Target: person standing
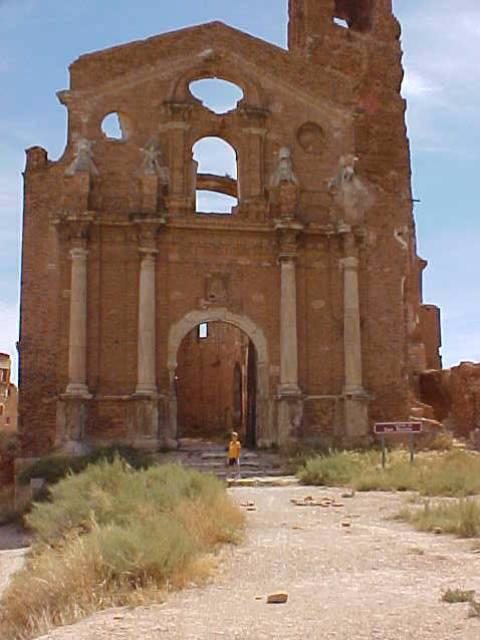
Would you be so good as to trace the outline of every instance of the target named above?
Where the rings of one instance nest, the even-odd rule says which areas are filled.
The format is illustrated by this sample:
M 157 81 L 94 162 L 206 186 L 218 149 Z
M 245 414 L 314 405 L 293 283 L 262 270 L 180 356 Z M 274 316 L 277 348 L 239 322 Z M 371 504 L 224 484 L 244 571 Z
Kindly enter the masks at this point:
M 237 477 L 240 477 L 240 461 L 241 449 L 242 447 L 238 437 L 238 432 L 232 432 L 230 441 L 228 447 L 228 466 L 236 468 L 236 473 Z

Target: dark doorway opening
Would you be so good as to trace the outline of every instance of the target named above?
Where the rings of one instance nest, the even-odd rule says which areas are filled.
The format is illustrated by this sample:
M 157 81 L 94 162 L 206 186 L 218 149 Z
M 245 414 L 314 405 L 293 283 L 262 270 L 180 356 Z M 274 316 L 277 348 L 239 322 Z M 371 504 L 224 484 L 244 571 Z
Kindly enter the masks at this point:
M 201 323 L 185 336 L 178 351 L 176 377 L 178 437 L 224 442 L 232 431 L 238 431 L 242 444 L 248 448 L 255 448 L 257 440 L 257 358 L 256 349 L 248 335 L 235 326 L 224 322 Z

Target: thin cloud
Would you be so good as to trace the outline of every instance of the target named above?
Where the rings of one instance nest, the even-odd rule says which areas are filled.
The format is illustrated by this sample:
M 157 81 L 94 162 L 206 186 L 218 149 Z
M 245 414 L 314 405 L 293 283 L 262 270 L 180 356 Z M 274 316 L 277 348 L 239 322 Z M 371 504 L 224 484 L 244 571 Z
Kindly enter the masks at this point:
M 421 147 L 442 147 L 448 150 L 458 146 L 458 141 L 448 141 L 449 126 L 445 118 L 458 121 L 460 113 L 467 128 L 470 120 L 473 128 L 477 127 L 478 108 L 471 108 L 480 102 L 480 26 L 480 6 L 476 0 L 437 1 L 431 0 L 414 3 L 397 0 L 394 6 L 403 26 L 403 47 L 405 51 L 404 63 L 407 70 L 402 93 L 409 99 L 408 123 L 414 138 Z M 472 145 L 467 138 L 464 146 Z

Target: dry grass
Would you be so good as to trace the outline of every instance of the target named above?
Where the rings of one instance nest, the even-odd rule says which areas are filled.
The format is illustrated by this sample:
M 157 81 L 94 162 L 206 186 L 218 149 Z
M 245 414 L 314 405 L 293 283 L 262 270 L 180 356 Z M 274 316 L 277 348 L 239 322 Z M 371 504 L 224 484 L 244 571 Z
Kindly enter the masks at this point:
M 424 503 L 423 508 L 405 509 L 398 514 L 398 519 L 410 522 L 417 530 L 438 533 L 454 534 L 463 538 L 475 538 L 480 536 L 480 505 L 478 501 L 472 498 L 467 499 L 461 499 L 444 502 L 432 503 L 428 501 Z
M 166 590 L 203 580 L 212 569 L 211 553 L 222 543 L 235 543 L 240 539 L 244 517 L 229 499 L 222 484 L 215 477 L 190 471 L 174 465 L 135 471 L 119 460 L 93 465 L 81 474 L 64 479 L 52 489 L 51 503 L 36 504 L 26 520 L 39 538 L 23 570 L 15 575 L 4 597 L 0 618 L 0 637 L 4 640 L 25 640 L 47 632 L 55 626 L 71 623 L 95 611 L 112 606 L 134 605 L 161 600 Z
M 473 602 L 475 598 L 475 590 L 466 590 L 458 588 L 453 589 L 448 589 L 442 594 L 441 601 L 451 604 Z
M 383 470 L 380 463 L 382 455 L 376 451 L 367 452 L 343 452 L 325 456 L 319 456 L 309 459 L 297 474 L 304 484 L 335 486 L 350 486 L 359 491 L 379 490 L 384 491 L 416 491 L 425 496 L 443 496 L 462 497 L 480 494 L 480 456 L 466 451 L 452 451 L 444 453 L 418 453 L 414 465 L 410 464 L 407 452 L 395 451 L 389 454 L 387 467 Z

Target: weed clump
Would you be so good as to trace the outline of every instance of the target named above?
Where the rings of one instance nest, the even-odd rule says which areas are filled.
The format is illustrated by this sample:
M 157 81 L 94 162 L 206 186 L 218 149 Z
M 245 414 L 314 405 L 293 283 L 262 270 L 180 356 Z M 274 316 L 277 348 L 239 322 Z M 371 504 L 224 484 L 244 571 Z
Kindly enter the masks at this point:
M 417 529 L 421 531 L 440 533 L 454 534 L 463 538 L 474 538 L 480 536 L 480 504 L 473 498 L 462 499 L 441 503 L 432 504 L 430 501 L 425 502 L 423 508 L 417 509 L 404 509 L 398 515 L 398 519 L 410 522 Z
M 205 577 L 210 567 L 205 558 L 222 543 L 236 543 L 240 538 L 243 525 L 243 516 L 230 500 L 222 483 L 213 476 L 189 470 L 177 465 L 158 466 L 136 471 L 117 457 L 110 463 L 105 461 L 89 466 L 83 473 L 68 476 L 50 489 L 50 501 L 35 504 L 25 520 L 37 538 L 23 570 L 14 576 L 4 596 L 0 616 L 0 637 L 12 640 L 25 640 L 49 631 L 52 627 L 70 623 L 99 609 L 158 600 L 167 588 L 179 587 Z
M 388 466 L 384 470 L 380 463 L 380 454 L 374 450 L 368 452 L 342 452 L 310 458 L 298 472 L 299 480 L 305 484 L 332 486 L 351 486 L 359 491 L 416 491 L 425 496 L 439 496 L 462 497 L 480 494 L 480 457 L 465 451 L 450 451 L 446 453 L 418 453 L 414 465 L 410 464 L 406 452 L 396 451 L 390 454 Z
M 452 604 L 461 603 L 473 602 L 475 597 L 475 590 L 465 590 L 457 588 L 453 589 L 448 588 L 442 595 L 441 600 L 444 602 Z

